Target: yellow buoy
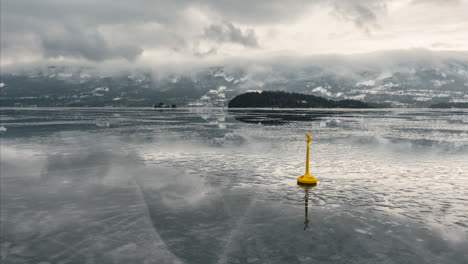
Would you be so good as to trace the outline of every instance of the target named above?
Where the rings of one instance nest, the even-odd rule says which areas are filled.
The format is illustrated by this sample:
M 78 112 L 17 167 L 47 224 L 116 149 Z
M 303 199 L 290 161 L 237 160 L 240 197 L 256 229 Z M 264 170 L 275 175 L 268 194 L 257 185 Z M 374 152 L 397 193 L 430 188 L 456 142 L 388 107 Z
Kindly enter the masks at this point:
M 313 185 L 317 184 L 317 178 L 316 178 L 312 175 L 309 172 L 309 151 L 311 139 L 312 134 L 311 133 L 307 133 L 309 134 L 306 134 L 307 139 L 306 140 L 307 145 L 306 152 L 306 162 L 305 167 L 306 165 L 305 173 L 297 178 L 297 182 L 298 184 Z

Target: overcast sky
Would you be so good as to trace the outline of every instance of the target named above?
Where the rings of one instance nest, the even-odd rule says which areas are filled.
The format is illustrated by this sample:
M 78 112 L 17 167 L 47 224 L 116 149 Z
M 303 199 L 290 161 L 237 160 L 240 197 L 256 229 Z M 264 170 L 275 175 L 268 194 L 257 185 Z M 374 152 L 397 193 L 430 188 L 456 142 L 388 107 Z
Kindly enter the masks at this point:
M 320 54 L 348 54 L 387 50 L 395 50 L 419 48 L 434 50 L 468 51 L 468 0 L 228 0 L 1 0 L 1 65 L 11 65 L 39 61 L 53 62 L 62 61 L 94 63 L 108 62 L 135 63 L 166 63 L 192 61 L 209 61 L 240 57 L 261 58 L 283 54 L 298 56 Z

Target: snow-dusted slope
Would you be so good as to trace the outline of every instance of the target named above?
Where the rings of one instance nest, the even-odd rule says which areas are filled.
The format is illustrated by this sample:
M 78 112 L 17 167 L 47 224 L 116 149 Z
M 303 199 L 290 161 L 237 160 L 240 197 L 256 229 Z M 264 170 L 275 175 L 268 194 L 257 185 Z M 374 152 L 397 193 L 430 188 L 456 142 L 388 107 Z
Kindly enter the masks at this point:
M 284 61 L 273 61 L 254 64 L 240 64 L 236 66 L 222 66 L 198 68 L 188 73 L 175 72 L 163 74 L 156 69 L 136 69 L 123 71 L 103 72 L 87 67 L 52 66 L 39 69 L 9 72 L 2 75 L 0 89 L 4 105 L 42 105 L 46 106 L 63 105 L 67 106 L 92 105 L 132 105 L 145 106 L 160 102 L 182 105 L 222 106 L 237 94 L 253 90 L 280 90 L 310 94 L 338 100 L 345 99 L 354 99 L 368 102 L 385 103 L 397 106 L 426 106 L 442 102 L 468 102 L 468 60 L 457 59 L 429 60 L 418 58 L 379 63 L 356 59 L 357 62 L 347 60 L 323 61 L 309 61 L 298 63 L 291 63 Z

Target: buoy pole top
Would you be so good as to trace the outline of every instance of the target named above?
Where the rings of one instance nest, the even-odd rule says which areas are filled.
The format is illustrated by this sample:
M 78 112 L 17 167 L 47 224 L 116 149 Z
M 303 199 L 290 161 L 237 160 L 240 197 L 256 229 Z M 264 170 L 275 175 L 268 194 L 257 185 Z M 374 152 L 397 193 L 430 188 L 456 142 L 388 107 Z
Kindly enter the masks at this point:
M 306 140 L 306 153 L 305 170 L 305 175 L 310 175 L 309 170 L 309 160 L 310 146 L 311 138 L 310 138 L 312 134 L 311 133 L 307 133 L 309 134 L 306 134 L 307 139 Z

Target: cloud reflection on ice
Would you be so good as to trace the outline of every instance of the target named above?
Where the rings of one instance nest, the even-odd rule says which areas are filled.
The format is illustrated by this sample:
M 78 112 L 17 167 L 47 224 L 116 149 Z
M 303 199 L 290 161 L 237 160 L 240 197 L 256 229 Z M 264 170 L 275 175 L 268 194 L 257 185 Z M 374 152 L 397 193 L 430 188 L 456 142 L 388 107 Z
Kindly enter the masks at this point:
M 463 263 L 466 259 L 466 172 L 467 138 L 461 131 L 466 130 L 466 123 L 457 121 L 465 115 L 445 112 L 432 113 L 383 111 L 371 112 L 354 111 L 323 116 L 316 120 L 289 121 L 281 126 L 268 126 L 239 122 L 230 114 L 220 110 L 179 110 L 158 112 L 139 109 L 116 109 L 102 113 L 95 109 L 44 111 L 16 110 L 5 125 L 8 129 L 1 134 L 1 185 L 2 263 L 57 263 L 307 263 L 311 262 L 334 263 Z M 288 181 L 298 176 L 303 170 L 304 132 L 314 131 L 311 156 L 311 171 L 319 177 L 319 186 L 309 191 L 309 228 L 304 232 L 304 191 Z M 43 114 L 60 120 L 91 119 L 95 116 L 109 121 L 110 126 L 33 126 Z M 444 129 L 436 128 L 431 120 L 447 123 Z M 33 120 L 20 123 L 16 118 Z M 420 132 L 425 123 L 429 130 Z M 431 141 L 420 141 L 421 136 Z

